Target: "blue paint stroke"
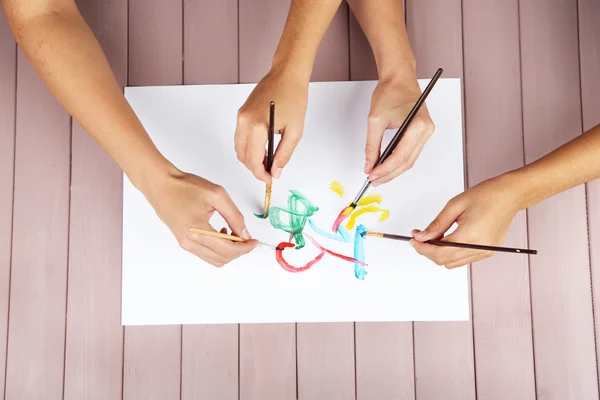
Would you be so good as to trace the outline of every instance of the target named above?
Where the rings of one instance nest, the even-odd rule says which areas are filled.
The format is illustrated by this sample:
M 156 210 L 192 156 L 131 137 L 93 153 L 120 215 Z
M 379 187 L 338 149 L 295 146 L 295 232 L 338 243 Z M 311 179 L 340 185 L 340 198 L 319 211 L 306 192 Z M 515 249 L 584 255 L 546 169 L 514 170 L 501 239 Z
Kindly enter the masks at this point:
M 345 228 L 341 226 L 338 229 L 338 234 L 334 234 L 331 232 L 323 230 L 317 226 L 310 218 L 308 222 L 311 228 L 318 234 L 329 239 L 341 242 L 346 243 L 350 242 L 350 235 L 349 231 Z
M 365 262 L 364 248 L 364 244 L 366 237 L 362 234 L 368 232 L 364 225 L 360 224 L 356 229 L 354 239 L 354 258 L 362 262 Z M 354 269 L 355 277 L 360 280 L 364 280 L 364 279 L 368 272 L 366 271 L 365 267 L 357 263 L 354 263 Z

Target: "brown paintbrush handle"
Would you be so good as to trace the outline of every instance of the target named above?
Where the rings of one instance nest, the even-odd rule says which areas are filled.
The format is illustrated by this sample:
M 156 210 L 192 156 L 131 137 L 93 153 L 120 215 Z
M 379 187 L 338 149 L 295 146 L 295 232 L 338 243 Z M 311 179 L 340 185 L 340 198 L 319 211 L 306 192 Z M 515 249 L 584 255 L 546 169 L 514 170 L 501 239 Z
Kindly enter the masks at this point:
M 451 242 L 439 240 L 429 240 L 424 243 L 448 247 L 465 248 L 479 250 L 523 254 L 529 254 L 533 255 L 537 254 L 537 250 L 524 249 L 493 246 L 473 244 L 455 242 Z M 394 240 L 407 241 L 414 239 L 414 237 L 383 233 L 367 232 L 367 236 L 375 236 Z

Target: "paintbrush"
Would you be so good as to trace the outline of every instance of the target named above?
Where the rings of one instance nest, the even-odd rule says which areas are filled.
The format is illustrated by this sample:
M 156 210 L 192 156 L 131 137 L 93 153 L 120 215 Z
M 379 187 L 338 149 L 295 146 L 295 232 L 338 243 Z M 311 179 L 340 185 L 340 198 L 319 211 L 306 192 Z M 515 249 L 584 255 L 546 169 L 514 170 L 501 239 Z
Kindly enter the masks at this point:
M 497 252 L 502 252 L 524 254 L 529 254 L 533 255 L 537 254 L 537 250 L 524 249 L 482 245 L 436 240 L 429 240 L 424 243 L 426 243 L 440 246 L 464 248 Z M 402 241 L 409 241 L 415 238 L 413 237 L 377 232 L 363 232 L 362 235 Z
M 267 164 L 266 169 L 269 174 L 271 174 L 272 164 L 273 166 L 274 150 L 274 128 L 275 108 L 275 104 L 272 100 L 270 103 L 269 130 L 268 135 Z M 264 205 L 265 211 L 261 218 L 266 218 L 268 217 L 270 205 L 272 188 L 272 181 L 266 185 Z
M 418 112 L 444 70 L 440 68 L 436 72 L 404 121 L 388 145 L 380 156 L 374 167 L 376 167 L 383 163 L 393 152 L 402 138 L 409 125 L 412 121 Z M 357 207 L 358 203 L 372 184 L 368 177 L 359 192 L 350 205 L 341 211 L 334 224 L 334 232 L 344 219 Z
M 218 232 L 210 231 L 192 227 L 191 226 L 190 231 L 206 235 L 238 242 L 245 242 L 246 240 L 240 237 L 233 235 L 226 234 Z M 259 241 L 259 245 L 272 248 L 276 250 L 284 250 L 276 246 Z

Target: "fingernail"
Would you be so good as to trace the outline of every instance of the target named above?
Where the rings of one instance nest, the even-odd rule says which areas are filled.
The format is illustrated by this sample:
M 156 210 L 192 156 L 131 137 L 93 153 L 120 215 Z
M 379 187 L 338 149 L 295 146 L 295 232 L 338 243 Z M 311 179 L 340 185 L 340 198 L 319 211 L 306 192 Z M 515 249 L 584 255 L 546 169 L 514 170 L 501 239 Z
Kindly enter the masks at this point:
M 366 163 L 365 161 L 364 169 L 364 173 L 367 174 L 370 170 L 370 163 L 368 160 Z
M 241 237 L 246 240 L 252 239 L 251 238 L 251 236 L 246 228 L 244 228 L 241 233 Z
M 426 236 L 427 234 L 427 232 L 425 231 L 417 231 L 419 232 L 415 232 L 414 236 L 417 238 L 422 238 Z
M 276 169 L 273 175 L 274 178 L 279 179 L 281 175 L 282 171 L 282 168 L 276 168 Z
M 377 181 L 375 180 L 379 179 L 379 176 L 375 175 L 371 176 L 369 176 L 369 180 L 372 182 Z

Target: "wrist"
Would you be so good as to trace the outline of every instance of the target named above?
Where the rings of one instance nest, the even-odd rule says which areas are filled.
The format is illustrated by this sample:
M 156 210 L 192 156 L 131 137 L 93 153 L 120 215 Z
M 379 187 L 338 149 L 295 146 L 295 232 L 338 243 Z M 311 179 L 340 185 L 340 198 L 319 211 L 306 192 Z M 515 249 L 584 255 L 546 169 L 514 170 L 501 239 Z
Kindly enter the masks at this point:
M 389 82 L 399 84 L 406 86 L 419 88 L 416 71 L 416 60 L 409 58 L 407 59 L 393 59 L 377 61 L 378 78 L 380 82 Z
M 274 59 L 269 73 L 273 75 L 284 76 L 292 79 L 300 83 L 309 84 L 312 72 L 312 68 L 314 60 L 309 57 L 299 60 L 295 57 L 276 57 Z
M 154 193 L 159 192 L 163 186 L 168 180 L 182 175 L 183 173 L 157 151 L 149 155 L 137 157 L 136 162 L 129 168 L 123 170 L 130 180 L 132 184 L 148 198 L 154 197 Z
M 506 173 L 497 178 L 502 181 L 502 183 L 511 193 L 510 197 L 513 204 L 517 211 L 524 210 L 537 203 L 547 197 L 544 193 L 543 187 L 548 187 L 533 170 L 525 166 Z

